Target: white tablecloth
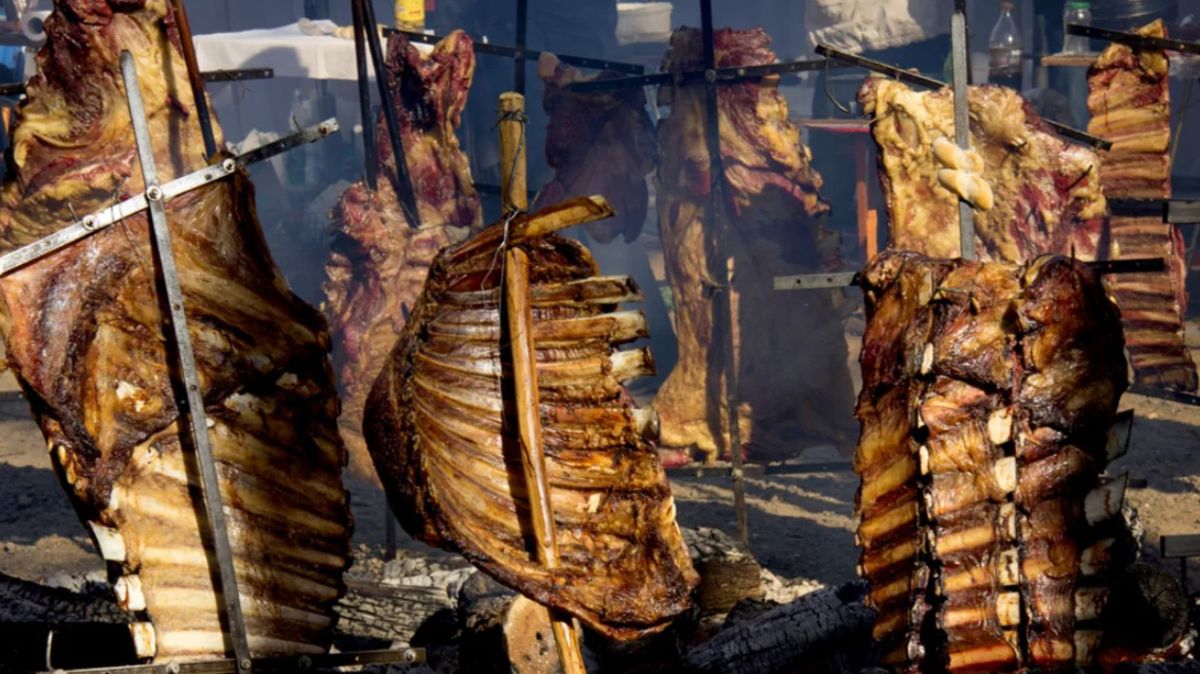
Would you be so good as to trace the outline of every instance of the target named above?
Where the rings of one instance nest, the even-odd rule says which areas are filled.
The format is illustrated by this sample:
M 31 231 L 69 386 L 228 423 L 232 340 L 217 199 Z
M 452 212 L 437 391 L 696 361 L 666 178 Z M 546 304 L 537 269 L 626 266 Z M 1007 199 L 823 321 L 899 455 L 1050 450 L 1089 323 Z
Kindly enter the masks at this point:
M 250 68 L 273 68 L 277 78 L 294 78 L 328 80 L 357 80 L 357 74 L 353 40 L 320 33 L 319 31 L 332 32 L 334 25 L 329 21 L 305 22 L 306 30 L 302 31 L 299 22 L 275 28 L 200 35 L 194 37 L 198 65 L 202 71 Z

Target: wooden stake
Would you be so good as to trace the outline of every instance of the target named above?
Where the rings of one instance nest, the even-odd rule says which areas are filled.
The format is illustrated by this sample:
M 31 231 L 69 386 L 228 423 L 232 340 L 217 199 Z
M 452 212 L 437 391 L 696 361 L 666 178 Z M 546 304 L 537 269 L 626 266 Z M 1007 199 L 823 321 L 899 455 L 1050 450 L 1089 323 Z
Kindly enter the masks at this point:
M 505 92 L 499 96 L 499 120 L 498 125 L 500 136 L 502 184 L 502 204 L 506 213 L 511 210 L 524 211 L 528 208 L 527 194 L 525 124 L 525 104 L 523 95 L 513 92 Z
M 528 256 L 520 248 L 509 248 L 505 253 L 504 276 L 504 298 L 513 376 L 521 458 L 539 563 L 548 569 L 558 568 L 559 558 L 542 439 L 535 346 L 533 340 L 533 318 L 530 297 L 530 274 Z M 526 189 L 524 118 L 524 97 L 510 92 L 500 96 L 500 123 L 503 208 L 507 212 L 526 209 Z M 559 611 L 550 610 L 551 625 L 565 674 L 586 674 L 578 636 L 572 619 Z

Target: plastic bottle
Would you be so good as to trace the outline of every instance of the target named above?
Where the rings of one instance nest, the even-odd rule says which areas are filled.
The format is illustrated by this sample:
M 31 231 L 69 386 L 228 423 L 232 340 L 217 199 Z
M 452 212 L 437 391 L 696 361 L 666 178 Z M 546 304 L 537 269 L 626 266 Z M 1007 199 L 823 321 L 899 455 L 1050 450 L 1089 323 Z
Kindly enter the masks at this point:
M 421 32 L 425 29 L 425 0 L 395 0 L 395 24 L 398 29 Z
M 989 39 L 989 81 L 1006 80 L 1016 77 L 1019 81 L 1021 73 L 1022 44 L 1019 29 L 1012 15 L 1013 3 L 1006 1 L 1000 3 L 1000 16 L 992 30 Z
M 1070 24 L 1091 25 L 1092 17 L 1090 2 L 1077 0 L 1070 0 L 1065 4 L 1064 13 L 1064 43 L 1062 52 L 1070 54 L 1086 54 L 1091 52 L 1089 41 L 1088 37 L 1066 34 L 1066 26 Z

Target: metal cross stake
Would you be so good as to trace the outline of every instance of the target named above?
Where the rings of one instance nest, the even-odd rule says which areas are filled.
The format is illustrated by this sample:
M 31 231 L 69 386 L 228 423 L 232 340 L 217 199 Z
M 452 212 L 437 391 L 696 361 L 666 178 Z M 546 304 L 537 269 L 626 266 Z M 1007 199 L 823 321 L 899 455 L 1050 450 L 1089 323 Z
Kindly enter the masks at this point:
M 183 295 L 176 265 L 166 213 L 163 188 L 159 186 L 152 145 L 135 65 L 130 51 L 123 51 L 120 58 L 122 74 L 145 187 L 145 193 L 154 239 L 154 253 L 162 275 L 162 284 L 165 291 L 177 360 L 186 398 L 186 408 L 181 416 L 186 418 L 198 464 L 205 514 L 219 568 L 220 590 L 239 673 L 246 674 L 251 668 L 250 652 L 218 480 L 209 440 L 205 413 L 191 340 L 188 332 Z
M 748 516 L 745 498 L 738 403 L 738 372 L 737 347 L 734 336 L 737 318 L 734 300 L 734 262 L 730 246 L 734 233 L 724 210 L 724 175 L 721 155 L 717 73 L 711 0 L 701 0 L 702 38 L 706 88 L 706 137 L 710 163 L 708 218 L 712 234 L 709 238 L 708 265 L 713 278 L 724 279 L 717 295 L 724 305 L 726 320 L 723 343 L 724 355 L 724 390 L 728 422 L 728 444 L 731 458 L 734 505 L 738 538 L 743 543 L 748 543 Z

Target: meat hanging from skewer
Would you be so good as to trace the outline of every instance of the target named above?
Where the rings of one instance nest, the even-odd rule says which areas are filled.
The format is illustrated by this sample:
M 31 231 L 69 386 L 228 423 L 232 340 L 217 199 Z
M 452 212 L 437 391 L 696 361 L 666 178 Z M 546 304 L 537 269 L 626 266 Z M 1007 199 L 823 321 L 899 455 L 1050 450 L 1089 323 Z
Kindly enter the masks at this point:
M 1186 303 L 1182 240 L 1174 227 L 1153 218 L 1107 217 L 1107 197 L 1161 197 L 1169 195 L 1167 64 L 1162 53 L 1148 53 L 1139 61 L 1127 47 L 1111 47 L 1089 72 L 1090 133 L 1115 141 L 1113 150 L 1100 154 L 1057 138 L 1016 91 L 996 86 L 970 87 L 971 151 L 963 151 L 953 145 L 953 102 L 951 90 L 917 92 L 896 81 L 871 77 L 859 92 L 865 111 L 874 117 L 873 135 L 877 145 L 893 247 L 939 257 L 954 257 L 959 253 L 958 201 L 961 196 L 973 204 L 976 245 L 980 259 L 1024 263 L 1042 254 L 1061 254 L 1084 260 L 1160 257 L 1167 262 L 1168 272 L 1116 275 L 1105 279 L 1121 308 L 1131 359 L 1138 380 L 1180 389 L 1196 388 L 1196 374 L 1182 339 L 1182 318 Z
M 565 226 L 598 220 L 613 213 L 603 198 L 582 198 L 494 225 L 438 254 L 402 337 L 368 397 L 364 426 L 368 446 L 398 518 L 411 535 L 429 544 L 458 551 L 491 576 L 544 605 L 566 611 L 606 636 L 624 640 L 660 631 L 688 607 L 697 578 L 678 530 L 670 489 L 653 444 L 657 423 L 653 411 L 635 408 L 622 383 L 653 371 L 651 355 L 643 348 L 620 351 L 614 347 L 647 336 L 642 312 L 615 310 L 621 304 L 640 300 L 640 292 L 627 277 L 601 277 L 586 247 L 551 233 Z M 507 339 L 502 317 L 502 245 L 519 246 L 529 257 L 536 365 L 547 476 L 559 553 L 559 566 L 548 570 L 530 552 L 529 506 L 515 428 L 511 371 L 501 346 Z
M 779 293 L 773 289 L 773 276 L 836 267 L 840 260 L 837 239 L 823 227 L 828 207 L 819 197 L 821 178 L 811 167 L 810 158 L 773 79 L 722 84 L 718 91 L 724 198 L 719 214 L 709 214 L 711 161 L 706 140 L 706 104 L 704 83 L 660 87 L 659 105 L 671 105 L 670 115 L 660 123 L 656 201 L 667 277 L 671 287 L 679 359 L 653 401 L 662 423 L 662 444 L 669 448 L 697 448 L 710 459 L 729 444 L 728 408 L 723 391 L 725 315 L 714 315 L 715 297 L 726 277 L 726 259 L 711 259 L 720 239 L 729 242 L 723 253 L 733 257 L 735 321 L 740 437 L 761 456 L 791 456 L 807 443 L 848 444 L 850 431 L 839 421 L 850 407 L 851 391 L 843 331 L 831 296 L 825 292 Z M 718 67 L 736 67 L 775 62 L 765 31 L 720 29 L 714 35 Z M 701 36 L 697 29 L 676 30 L 663 63 L 664 72 L 703 68 Z M 796 358 L 779 359 L 781 353 L 804 354 Z M 722 239 L 727 225 L 734 234 Z
M 1101 483 L 1100 474 L 1111 457 L 1108 437 L 1126 381 L 1120 318 L 1097 276 L 1081 262 L 1044 255 L 1024 265 L 933 259 L 909 252 L 884 251 L 862 273 L 868 318 L 861 361 L 864 381 L 856 412 L 862 432 L 853 467 L 863 480 L 858 494 L 860 570 L 870 585 L 868 601 L 878 612 L 873 635 L 883 646 L 886 664 L 909 671 L 996 672 L 1024 670 L 1071 672 L 1094 663 L 1100 643 L 1098 599 L 1117 568 L 1084 562 L 1089 547 L 1102 543 L 1098 526 L 1114 527 L 1120 504 L 1119 488 Z
M 956 257 L 960 250 L 958 203 L 961 196 L 973 203 L 977 250 L 981 259 L 1021 263 L 1043 254 L 1073 255 L 1087 261 L 1097 258 L 1107 205 L 1099 177 L 1100 160 L 1091 149 L 1069 143 L 1056 136 L 1017 91 L 993 85 L 971 86 L 969 92 L 971 152 L 964 152 L 954 144 L 953 99 L 951 88 L 919 92 L 896 80 L 868 77 L 858 95 L 865 113 L 873 117 L 872 134 L 879 151 L 880 174 L 888 213 L 890 237 L 894 248 L 942 258 Z
M 1100 177 L 1105 193 L 1112 198 L 1168 198 L 1171 194 L 1169 64 L 1164 51 L 1137 49 L 1114 43 L 1107 48 L 1088 71 L 1088 107 L 1092 116 L 1088 131 L 1112 141 L 1114 146 L 1102 155 Z M 1181 233 L 1173 224 L 1163 222 L 1161 217 L 1111 216 L 1107 256 L 1113 259 L 1132 258 L 1163 258 L 1168 268 L 1163 273 L 1115 275 L 1105 280 L 1122 308 L 1127 345 L 1137 380 L 1151 384 L 1189 391 L 1197 388 L 1197 371 L 1182 337 L 1187 306 L 1185 249 Z M 1161 19 L 1137 31 L 1152 38 L 1167 36 Z
M 53 465 L 109 568 L 118 600 L 153 625 L 138 642 L 155 661 L 231 656 L 218 592 L 214 587 L 214 555 L 203 530 L 187 432 L 179 416 L 147 217 L 143 211 L 0 279 L 0 326 L 8 358 L 47 441 Z M 329 336 L 322 315 L 292 294 L 266 247 L 248 179 L 242 172 L 168 200 L 166 207 L 201 386 L 252 655 L 321 653 L 331 645 L 334 604 L 343 591 L 342 573 L 349 563 L 350 516 L 340 475 L 346 456 L 336 429 L 337 400 L 328 358 Z M 119 66 L 119 53 L 128 49 L 136 60 L 160 180 L 165 182 L 207 165 L 177 29 L 167 0 L 59 2 L 45 23 L 48 36 L 13 132 L 12 163 L 0 197 L 0 250 L 31 243 L 83 215 L 144 191 Z
M 573 92 L 566 87 L 572 83 L 594 79 L 561 62 L 551 54 L 545 52 L 538 60 L 539 75 L 545 84 L 543 107 L 549 118 L 545 152 L 547 164 L 556 171 L 554 177 L 539 192 L 533 205 L 535 209 L 581 195 L 600 194 L 612 203 L 616 214 L 612 219 L 583 226 L 590 237 L 599 243 L 607 243 L 620 235 L 627 242 L 633 242 L 640 234 L 646 217 L 649 198 L 646 176 L 654 170 L 657 153 L 653 125 L 646 110 L 646 97 L 642 87 L 596 92 Z M 596 78 L 612 77 L 617 73 L 601 72 Z
M 389 39 L 386 66 L 422 227 L 413 230 L 400 204 L 394 186 L 395 160 L 383 115 L 376 120 L 379 178 L 375 191 L 361 180 L 344 192 L 333 212 L 331 257 L 326 266 L 325 305 L 335 340 L 334 363 L 343 397 L 338 427 L 349 451 L 351 471 L 361 477 L 377 479 L 361 433 L 362 413 L 370 387 L 403 329 L 406 313 L 414 305 L 435 254 L 443 247 L 461 239 L 482 224 L 482 214 L 467 162 L 455 134 L 471 83 L 475 65 L 472 40 L 459 30 L 442 39 L 430 53 L 423 53 L 398 32 Z

